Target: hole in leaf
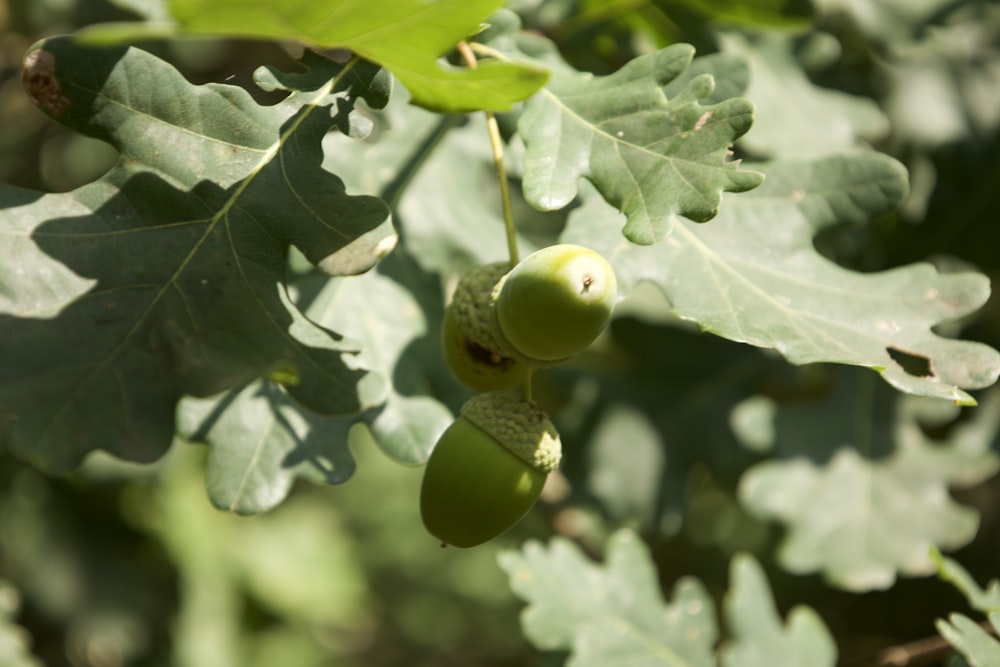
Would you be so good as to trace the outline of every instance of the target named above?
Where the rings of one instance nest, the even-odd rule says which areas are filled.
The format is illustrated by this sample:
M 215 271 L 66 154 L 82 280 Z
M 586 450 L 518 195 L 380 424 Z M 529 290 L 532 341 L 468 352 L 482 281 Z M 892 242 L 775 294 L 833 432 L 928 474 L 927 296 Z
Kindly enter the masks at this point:
M 916 354 L 897 348 L 891 346 L 886 348 L 890 357 L 903 368 L 907 374 L 917 377 L 931 377 L 935 374 L 933 369 L 932 360 L 928 357 Z

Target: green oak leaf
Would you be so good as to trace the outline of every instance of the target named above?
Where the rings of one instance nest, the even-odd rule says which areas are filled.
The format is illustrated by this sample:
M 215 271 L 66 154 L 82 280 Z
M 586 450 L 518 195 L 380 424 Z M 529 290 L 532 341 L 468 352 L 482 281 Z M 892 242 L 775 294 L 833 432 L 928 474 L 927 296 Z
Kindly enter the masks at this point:
M 827 400 L 779 406 L 761 396 L 748 408 L 764 414 L 757 421 L 767 423 L 767 431 L 755 431 L 756 447 L 773 448 L 778 456 L 751 467 L 740 481 L 740 499 L 752 513 L 784 523 L 788 531 L 778 552 L 781 565 L 795 573 L 822 572 L 834 585 L 854 591 L 888 588 L 898 575 L 920 576 L 934 572 L 931 547 L 953 549 L 968 543 L 975 535 L 979 523 L 977 511 L 952 501 L 947 489 L 974 485 L 993 475 L 998 469 L 998 457 L 991 449 L 1000 427 L 1000 393 L 992 393 L 967 421 L 953 425 L 945 441 L 933 440 L 922 431 L 922 422 L 940 419 L 940 402 L 899 395 L 859 370 L 839 369 L 834 390 Z M 951 406 L 953 418 L 958 408 Z
M 517 127 L 526 146 L 523 171 L 523 189 L 527 200 L 544 211 L 565 207 L 577 196 L 579 178 L 588 178 L 607 201 L 625 213 L 624 235 L 634 243 L 650 244 L 668 237 L 679 215 L 702 223 L 718 213 L 722 191 L 742 192 L 757 187 L 763 179 L 758 173 L 738 169 L 738 162 L 728 162 L 729 146 L 749 129 L 753 119 L 753 107 L 744 99 L 732 98 L 708 105 L 699 102 L 713 93 L 714 81 L 709 73 L 691 79 L 685 87 L 668 99 L 663 87 L 686 71 L 695 52 L 690 45 L 679 44 L 634 59 L 610 76 L 598 77 L 583 73 L 555 73 L 551 82 L 527 103 Z
M 356 417 L 338 417 L 305 412 L 280 386 L 267 380 L 258 380 L 240 389 L 232 389 L 221 396 L 203 399 L 185 398 L 178 410 L 178 434 L 191 441 L 205 442 L 211 446 L 205 481 L 210 501 L 218 508 L 247 515 L 268 511 L 284 501 L 297 477 L 330 484 L 344 483 L 355 471 L 355 462 L 348 446 L 348 433 Z
M 293 92 L 280 104 L 262 108 L 241 88 L 223 85 L 193 86 L 168 64 L 137 48 L 86 48 L 65 37 L 41 42 L 26 56 L 25 79 L 29 95 L 40 108 L 68 127 L 113 144 L 122 155 L 118 164 L 98 180 L 68 193 L 41 194 L 0 185 L 0 223 L 7 239 L 0 279 L 0 415 L 5 415 L 11 449 L 47 471 L 68 471 L 95 448 L 135 461 L 154 460 L 168 448 L 174 433 L 174 407 L 183 395 L 208 396 L 243 385 L 280 368 L 295 400 L 321 413 L 356 413 L 385 400 L 385 380 L 361 367 L 356 344 L 308 319 L 291 301 L 284 285 L 288 248 L 298 246 L 312 263 L 335 275 L 364 272 L 395 245 L 395 236 L 385 204 L 375 197 L 349 195 L 337 177 L 321 168 L 320 138 L 336 125 L 349 130 L 350 110 L 359 96 L 374 104 L 383 99 L 388 81 L 379 69 L 363 64 L 312 63 L 327 70 L 318 88 Z
M 974 400 L 964 389 L 979 389 L 995 383 L 1000 372 L 1000 354 L 984 344 L 943 338 L 934 332 L 936 326 L 968 315 L 985 303 L 991 291 L 987 277 L 971 271 L 943 274 L 927 263 L 916 264 L 865 275 L 845 269 L 820 255 L 812 240 L 821 229 L 836 224 L 862 224 L 893 209 L 906 191 L 906 173 L 900 164 L 887 156 L 868 153 L 843 155 L 812 161 L 777 161 L 759 166 L 768 176 L 762 187 L 729 200 L 710 226 L 680 221 L 667 241 L 648 248 L 627 243 L 609 223 L 617 214 L 597 197 L 585 197 L 585 205 L 573 212 L 561 240 L 590 246 L 607 256 L 618 272 L 620 289 L 625 293 L 641 281 L 652 281 L 664 293 L 674 314 L 724 338 L 777 350 L 792 363 L 831 362 L 870 367 L 900 391 L 974 405 Z M 898 361 L 902 353 L 925 362 L 926 370 L 910 372 Z
M 718 631 L 713 602 L 700 582 L 686 577 L 676 583 L 670 604 L 663 601 L 653 562 L 641 540 L 631 530 L 622 530 L 609 537 L 605 566 L 594 565 L 574 544 L 563 538 L 554 538 L 547 547 L 529 541 L 520 552 L 502 551 L 498 561 L 509 577 L 512 590 L 529 604 L 522 615 L 523 631 L 530 641 L 539 649 L 571 651 L 568 667 L 602 667 L 612 664 L 648 667 L 745 667 L 799 666 L 823 667 L 835 664 L 836 650 L 828 630 L 813 610 L 800 606 L 792 610 L 787 627 L 782 626 L 760 565 L 750 555 L 740 554 L 731 561 L 731 586 L 725 600 L 726 621 L 733 635 L 723 642 L 716 655 Z
M 939 552 L 935 551 L 931 555 L 935 559 L 938 577 L 955 586 L 966 598 L 972 608 L 985 612 L 991 612 L 1000 611 L 1000 580 L 991 580 L 984 589 L 975 581 L 970 573 L 959 563 L 953 559 L 942 556 Z
M 646 548 L 634 533 L 624 530 L 612 536 L 607 547 L 607 562 L 603 568 L 589 561 L 575 545 L 563 538 L 554 538 L 547 548 L 536 542 L 528 542 L 521 552 L 501 552 L 499 563 L 508 574 L 513 592 L 530 603 L 522 616 L 523 632 L 536 647 L 546 650 L 572 650 L 572 657 L 567 664 L 573 667 L 601 667 L 615 663 L 643 666 L 710 667 L 716 664 L 712 652 L 717 635 L 713 603 L 702 585 L 694 579 L 682 579 L 675 587 L 672 603 L 664 605 L 655 571 Z
M 306 313 L 318 323 L 361 342 L 364 348 L 363 358 L 367 366 L 391 380 L 391 386 L 385 402 L 362 416 L 379 446 L 394 459 L 406 464 L 424 464 L 436 440 L 453 419 L 452 410 L 441 401 L 449 397 L 449 386 L 455 383 L 447 377 L 440 341 L 440 322 L 443 316 L 443 306 L 436 276 L 423 273 L 404 249 L 398 249 L 373 270 L 361 276 L 339 278 L 327 281 L 310 303 Z
M 874 100 L 837 90 L 819 87 L 811 82 L 792 53 L 792 37 L 777 33 L 763 33 L 752 38 L 735 33 L 721 34 L 723 52 L 746 59 L 751 73 L 749 86 L 745 94 L 757 109 L 757 118 L 752 129 L 739 141 L 739 146 L 762 158 L 776 157 L 809 158 L 841 152 L 882 137 L 889 132 L 889 122 Z
M 84 38 L 98 43 L 149 36 L 211 35 L 297 41 L 321 49 L 345 48 L 391 71 L 411 93 L 414 104 L 439 111 L 456 112 L 484 109 L 503 110 L 535 93 L 548 80 L 547 70 L 529 64 L 506 62 L 484 62 L 474 69 L 445 66 L 438 59 L 480 28 L 504 0 L 328 0 L 324 2 L 291 2 L 281 0 L 166 0 L 166 12 L 171 20 L 141 24 L 98 24 L 82 32 Z
M 952 613 L 945 619 L 936 620 L 936 627 L 941 635 L 957 650 L 963 655 L 972 667 L 988 667 L 1000 663 L 1000 642 L 982 625 L 962 614 Z M 992 580 L 985 589 L 975 581 L 966 569 L 953 559 L 943 557 L 936 553 L 939 577 L 952 583 L 966 598 L 973 608 L 986 613 L 994 634 L 1000 632 L 1000 581 Z
M 388 104 L 374 119 L 373 140 L 355 141 L 340 133 L 331 133 L 324 139 L 325 167 L 342 176 L 350 189 L 377 193 L 393 206 L 394 221 L 404 239 L 407 251 L 424 270 L 443 275 L 445 282 L 470 267 L 507 258 L 502 209 L 497 192 L 495 166 L 492 159 L 485 118 L 480 114 L 464 117 L 452 115 L 442 117 L 407 103 L 406 94 L 394 94 Z M 519 199 L 515 188 L 511 193 L 516 210 L 517 227 L 529 233 L 554 228 L 561 216 L 538 212 Z M 538 239 L 521 232 L 518 239 L 519 250 L 525 255 L 540 246 Z
M 363 343 L 362 363 L 393 382 L 383 405 L 364 413 L 344 416 L 322 415 L 301 408 L 280 385 L 268 380 L 260 380 L 207 399 L 185 399 L 178 410 L 178 432 L 183 438 L 211 446 L 205 481 L 211 502 L 219 508 L 242 514 L 254 514 L 270 510 L 285 500 L 296 478 L 327 484 L 343 484 L 353 475 L 356 465 L 349 446 L 354 429 L 366 424 L 381 449 L 402 464 L 423 464 L 438 437 L 453 419 L 451 410 L 426 390 L 428 386 L 443 384 L 433 377 L 435 368 L 443 369 L 437 327 L 430 327 L 415 291 L 424 299 L 440 298 L 437 289 L 432 290 L 407 261 L 403 251 L 396 251 L 375 269 L 359 276 L 331 278 L 315 272 L 292 284 L 292 295 L 310 320 Z
M 993 635 L 981 625 L 961 614 L 951 614 L 947 620 L 939 619 L 936 623 L 936 627 L 942 636 L 965 657 L 970 667 L 992 667 L 1000 663 L 1000 644 L 995 635 L 1000 632 L 1000 612 L 992 612 L 988 617 Z
M 730 563 L 731 580 L 730 589 L 725 599 L 724 609 L 731 638 L 722 646 L 720 663 L 725 667 L 832 667 L 836 664 L 836 645 L 828 629 L 813 609 L 798 605 L 789 612 L 787 626 L 783 626 L 761 566 L 754 558 L 746 554 L 738 554 Z

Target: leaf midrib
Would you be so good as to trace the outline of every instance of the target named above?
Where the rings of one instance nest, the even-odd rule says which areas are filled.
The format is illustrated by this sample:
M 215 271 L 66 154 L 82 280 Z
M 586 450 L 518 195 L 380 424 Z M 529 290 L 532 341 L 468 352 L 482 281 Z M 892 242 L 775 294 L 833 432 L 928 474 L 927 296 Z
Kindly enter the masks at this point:
M 314 105 L 306 105 L 305 112 L 294 118 L 286 130 L 279 134 L 277 141 L 264 152 L 257 166 L 241 181 L 227 200 L 209 220 L 204 231 L 179 264 L 177 268 L 157 291 L 115 348 L 82 379 L 76 389 L 72 391 L 62 405 L 54 414 L 39 437 L 39 442 L 44 443 L 50 436 L 51 432 L 90 382 L 114 364 L 149 319 L 168 290 L 177 289 L 182 292 L 178 286 L 180 277 L 188 267 L 215 230 L 220 222 L 228 221 L 228 214 L 264 168 L 278 153 L 318 107 Z M 348 62 L 340 72 L 316 93 L 315 100 L 333 92 L 338 84 L 354 67 L 358 61 L 356 57 Z M 291 340 L 289 333 L 278 326 L 277 331 Z M 231 245 L 237 260 L 239 255 Z

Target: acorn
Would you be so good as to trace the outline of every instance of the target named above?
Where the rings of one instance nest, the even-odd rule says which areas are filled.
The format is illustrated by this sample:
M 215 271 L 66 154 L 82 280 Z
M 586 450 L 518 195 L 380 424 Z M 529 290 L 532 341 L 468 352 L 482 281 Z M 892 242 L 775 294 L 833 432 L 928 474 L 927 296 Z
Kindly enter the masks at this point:
M 462 385 L 476 392 L 502 391 L 522 383 L 528 371 L 528 367 L 525 363 L 500 352 L 491 323 L 493 319 L 491 300 L 492 291 L 496 284 L 509 268 L 509 263 L 501 262 L 472 268 L 462 276 L 446 309 L 442 326 L 442 346 L 447 365 L 452 374 Z
M 548 473 L 557 468 L 561 457 L 561 444 L 557 430 L 544 412 L 508 393 L 492 392 L 474 396 L 462 408 L 459 416 L 442 434 L 431 453 L 423 477 L 420 501 L 422 519 L 427 530 L 445 545 L 467 548 L 487 542 L 513 527 L 531 508 L 539 497 Z
M 494 345 L 499 352 L 535 366 L 557 365 L 588 347 L 606 327 L 617 299 L 617 281 L 613 268 L 599 253 L 580 245 L 558 244 L 538 250 L 521 261 L 497 282 L 491 293 Z

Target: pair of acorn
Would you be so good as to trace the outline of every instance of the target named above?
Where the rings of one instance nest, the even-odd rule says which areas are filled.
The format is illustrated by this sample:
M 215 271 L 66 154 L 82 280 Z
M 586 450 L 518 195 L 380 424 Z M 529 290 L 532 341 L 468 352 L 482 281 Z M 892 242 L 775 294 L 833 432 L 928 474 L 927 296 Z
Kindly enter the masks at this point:
M 533 369 L 558 366 L 591 344 L 608 324 L 617 296 L 617 282 L 612 267 L 600 254 L 581 246 L 561 243 L 538 250 L 511 268 L 506 262 L 475 267 L 461 277 L 445 313 L 442 338 L 447 365 L 460 382 L 478 393 L 462 407 L 459 417 L 440 435 L 426 467 L 421 490 L 421 513 L 426 529 L 445 545 L 470 548 L 498 536 L 516 524 L 537 501 L 548 473 L 556 469 L 562 456 L 559 435 L 546 413 L 515 391 Z

